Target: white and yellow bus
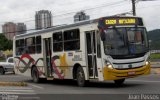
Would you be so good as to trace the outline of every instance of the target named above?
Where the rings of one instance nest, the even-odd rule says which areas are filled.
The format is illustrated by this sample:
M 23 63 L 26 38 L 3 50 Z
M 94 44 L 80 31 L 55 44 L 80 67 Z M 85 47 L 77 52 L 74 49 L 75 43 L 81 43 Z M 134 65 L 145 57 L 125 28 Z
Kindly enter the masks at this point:
M 131 78 L 143 75 L 146 75 L 150 73 L 149 52 L 149 46 L 147 36 L 147 32 L 143 22 L 142 18 L 138 17 L 124 16 L 113 16 L 109 17 L 103 17 L 99 19 L 84 21 L 72 24 L 55 27 L 28 33 L 15 36 L 14 41 L 14 45 L 15 69 L 15 73 L 24 75 L 32 77 L 34 82 L 39 82 L 43 77 L 49 80 L 60 79 L 76 79 L 78 86 L 85 86 L 86 83 L 93 80 L 96 81 L 103 81 L 112 80 L 118 85 L 122 84 L 126 78 Z

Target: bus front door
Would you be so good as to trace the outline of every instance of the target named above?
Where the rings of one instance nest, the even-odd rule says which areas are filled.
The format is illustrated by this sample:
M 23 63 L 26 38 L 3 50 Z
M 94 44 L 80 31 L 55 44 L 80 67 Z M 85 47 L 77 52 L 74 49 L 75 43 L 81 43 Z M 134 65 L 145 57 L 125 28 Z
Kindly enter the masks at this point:
M 92 79 L 96 79 L 98 76 L 97 67 L 97 63 L 96 48 L 96 37 L 95 39 L 96 36 L 95 31 L 87 31 L 86 33 L 85 31 L 86 42 L 87 56 L 88 68 L 89 78 Z
M 45 38 L 44 41 L 44 51 L 43 49 L 44 55 L 44 62 L 45 70 L 45 74 L 47 78 L 52 78 L 53 76 L 52 71 L 53 73 L 53 70 L 51 62 L 51 58 L 52 54 L 50 53 L 52 53 L 51 49 L 52 51 L 51 46 L 51 38 Z

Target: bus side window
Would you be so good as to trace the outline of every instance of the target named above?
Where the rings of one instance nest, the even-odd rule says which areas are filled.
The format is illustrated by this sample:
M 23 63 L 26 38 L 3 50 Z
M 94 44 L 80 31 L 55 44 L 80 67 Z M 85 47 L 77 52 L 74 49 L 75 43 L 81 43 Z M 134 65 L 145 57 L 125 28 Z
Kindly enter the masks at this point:
M 55 32 L 57 33 L 53 33 L 53 50 L 54 52 L 63 51 L 63 41 L 62 32 Z
M 21 55 L 24 51 L 24 39 L 19 39 L 21 40 L 16 40 L 16 55 Z
M 68 51 L 73 50 L 79 50 L 80 48 L 80 33 L 79 29 L 72 29 L 74 30 L 70 30 L 64 31 L 64 50 Z
M 25 47 L 26 45 L 25 49 L 25 53 L 32 54 L 36 53 L 35 52 L 35 37 L 29 37 L 31 38 L 26 38 L 25 41 Z
M 37 36 L 36 39 L 36 53 L 41 53 L 42 50 L 41 47 L 42 49 L 41 44 L 41 36 Z

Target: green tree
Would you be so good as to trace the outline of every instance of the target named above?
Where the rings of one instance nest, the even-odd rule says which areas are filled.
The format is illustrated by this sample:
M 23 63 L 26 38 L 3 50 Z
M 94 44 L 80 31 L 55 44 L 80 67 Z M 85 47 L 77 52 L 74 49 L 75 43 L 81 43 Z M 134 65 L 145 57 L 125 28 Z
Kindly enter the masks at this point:
M 13 44 L 12 40 L 8 40 L 3 34 L 0 34 L 0 50 L 4 50 L 2 51 L 7 50 L 11 50 L 13 45 Z

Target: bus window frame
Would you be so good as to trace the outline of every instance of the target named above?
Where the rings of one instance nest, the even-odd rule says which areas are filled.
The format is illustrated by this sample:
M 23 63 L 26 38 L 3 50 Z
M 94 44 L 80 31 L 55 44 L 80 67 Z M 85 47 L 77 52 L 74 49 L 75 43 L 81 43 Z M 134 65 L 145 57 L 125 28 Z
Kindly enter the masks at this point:
M 53 52 L 62 52 L 64 48 L 63 43 L 63 32 L 61 31 L 57 32 L 55 32 L 52 34 L 52 38 L 53 42 L 52 41 L 53 49 L 52 48 Z M 56 42 L 54 38 L 56 38 L 56 34 L 58 36 L 57 34 L 61 34 L 61 40 L 56 40 Z M 56 50 L 58 49 L 55 50 L 55 46 L 56 47 L 55 45 L 57 44 L 61 44 L 60 50 Z M 59 48 L 59 45 L 58 46 Z
M 42 53 L 42 37 L 43 36 L 39 35 L 35 37 L 35 53 L 38 54 Z M 40 41 L 37 45 L 37 38 L 40 37 Z M 38 53 L 39 49 L 37 49 L 38 45 L 39 47 L 40 45 L 40 53 L 39 51 Z
M 63 34 L 64 39 L 63 42 L 64 47 L 64 51 L 73 51 L 80 50 L 80 29 L 78 28 L 74 28 L 76 29 L 66 30 L 64 31 Z M 66 38 L 65 40 L 65 35 L 67 34 L 71 35 L 72 34 L 74 34 L 77 33 L 76 35 L 73 35 L 73 37 L 69 37 L 68 39 Z M 68 45 L 64 45 L 66 44 L 69 43 L 67 44 L 71 43 L 73 43 L 69 45 L 73 47 L 69 47 Z M 67 47 L 71 48 L 73 49 L 66 49 Z M 72 33 L 72 32 L 73 32 L 74 33 Z M 75 36 L 75 37 L 74 38 L 74 36 Z M 72 38 L 73 38 L 73 39 L 72 40 Z
M 24 52 L 28 54 L 35 54 L 36 52 L 36 43 L 35 38 L 36 40 L 35 36 L 33 36 L 31 37 L 25 38 L 25 48 Z M 31 44 L 27 44 L 27 39 L 32 39 Z M 32 43 L 33 43 L 33 44 L 32 45 Z M 30 49 L 30 47 L 31 47 L 31 48 Z M 35 48 L 32 48 L 33 47 Z M 32 51 L 32 52 L 31 53 L 31 51 Z

